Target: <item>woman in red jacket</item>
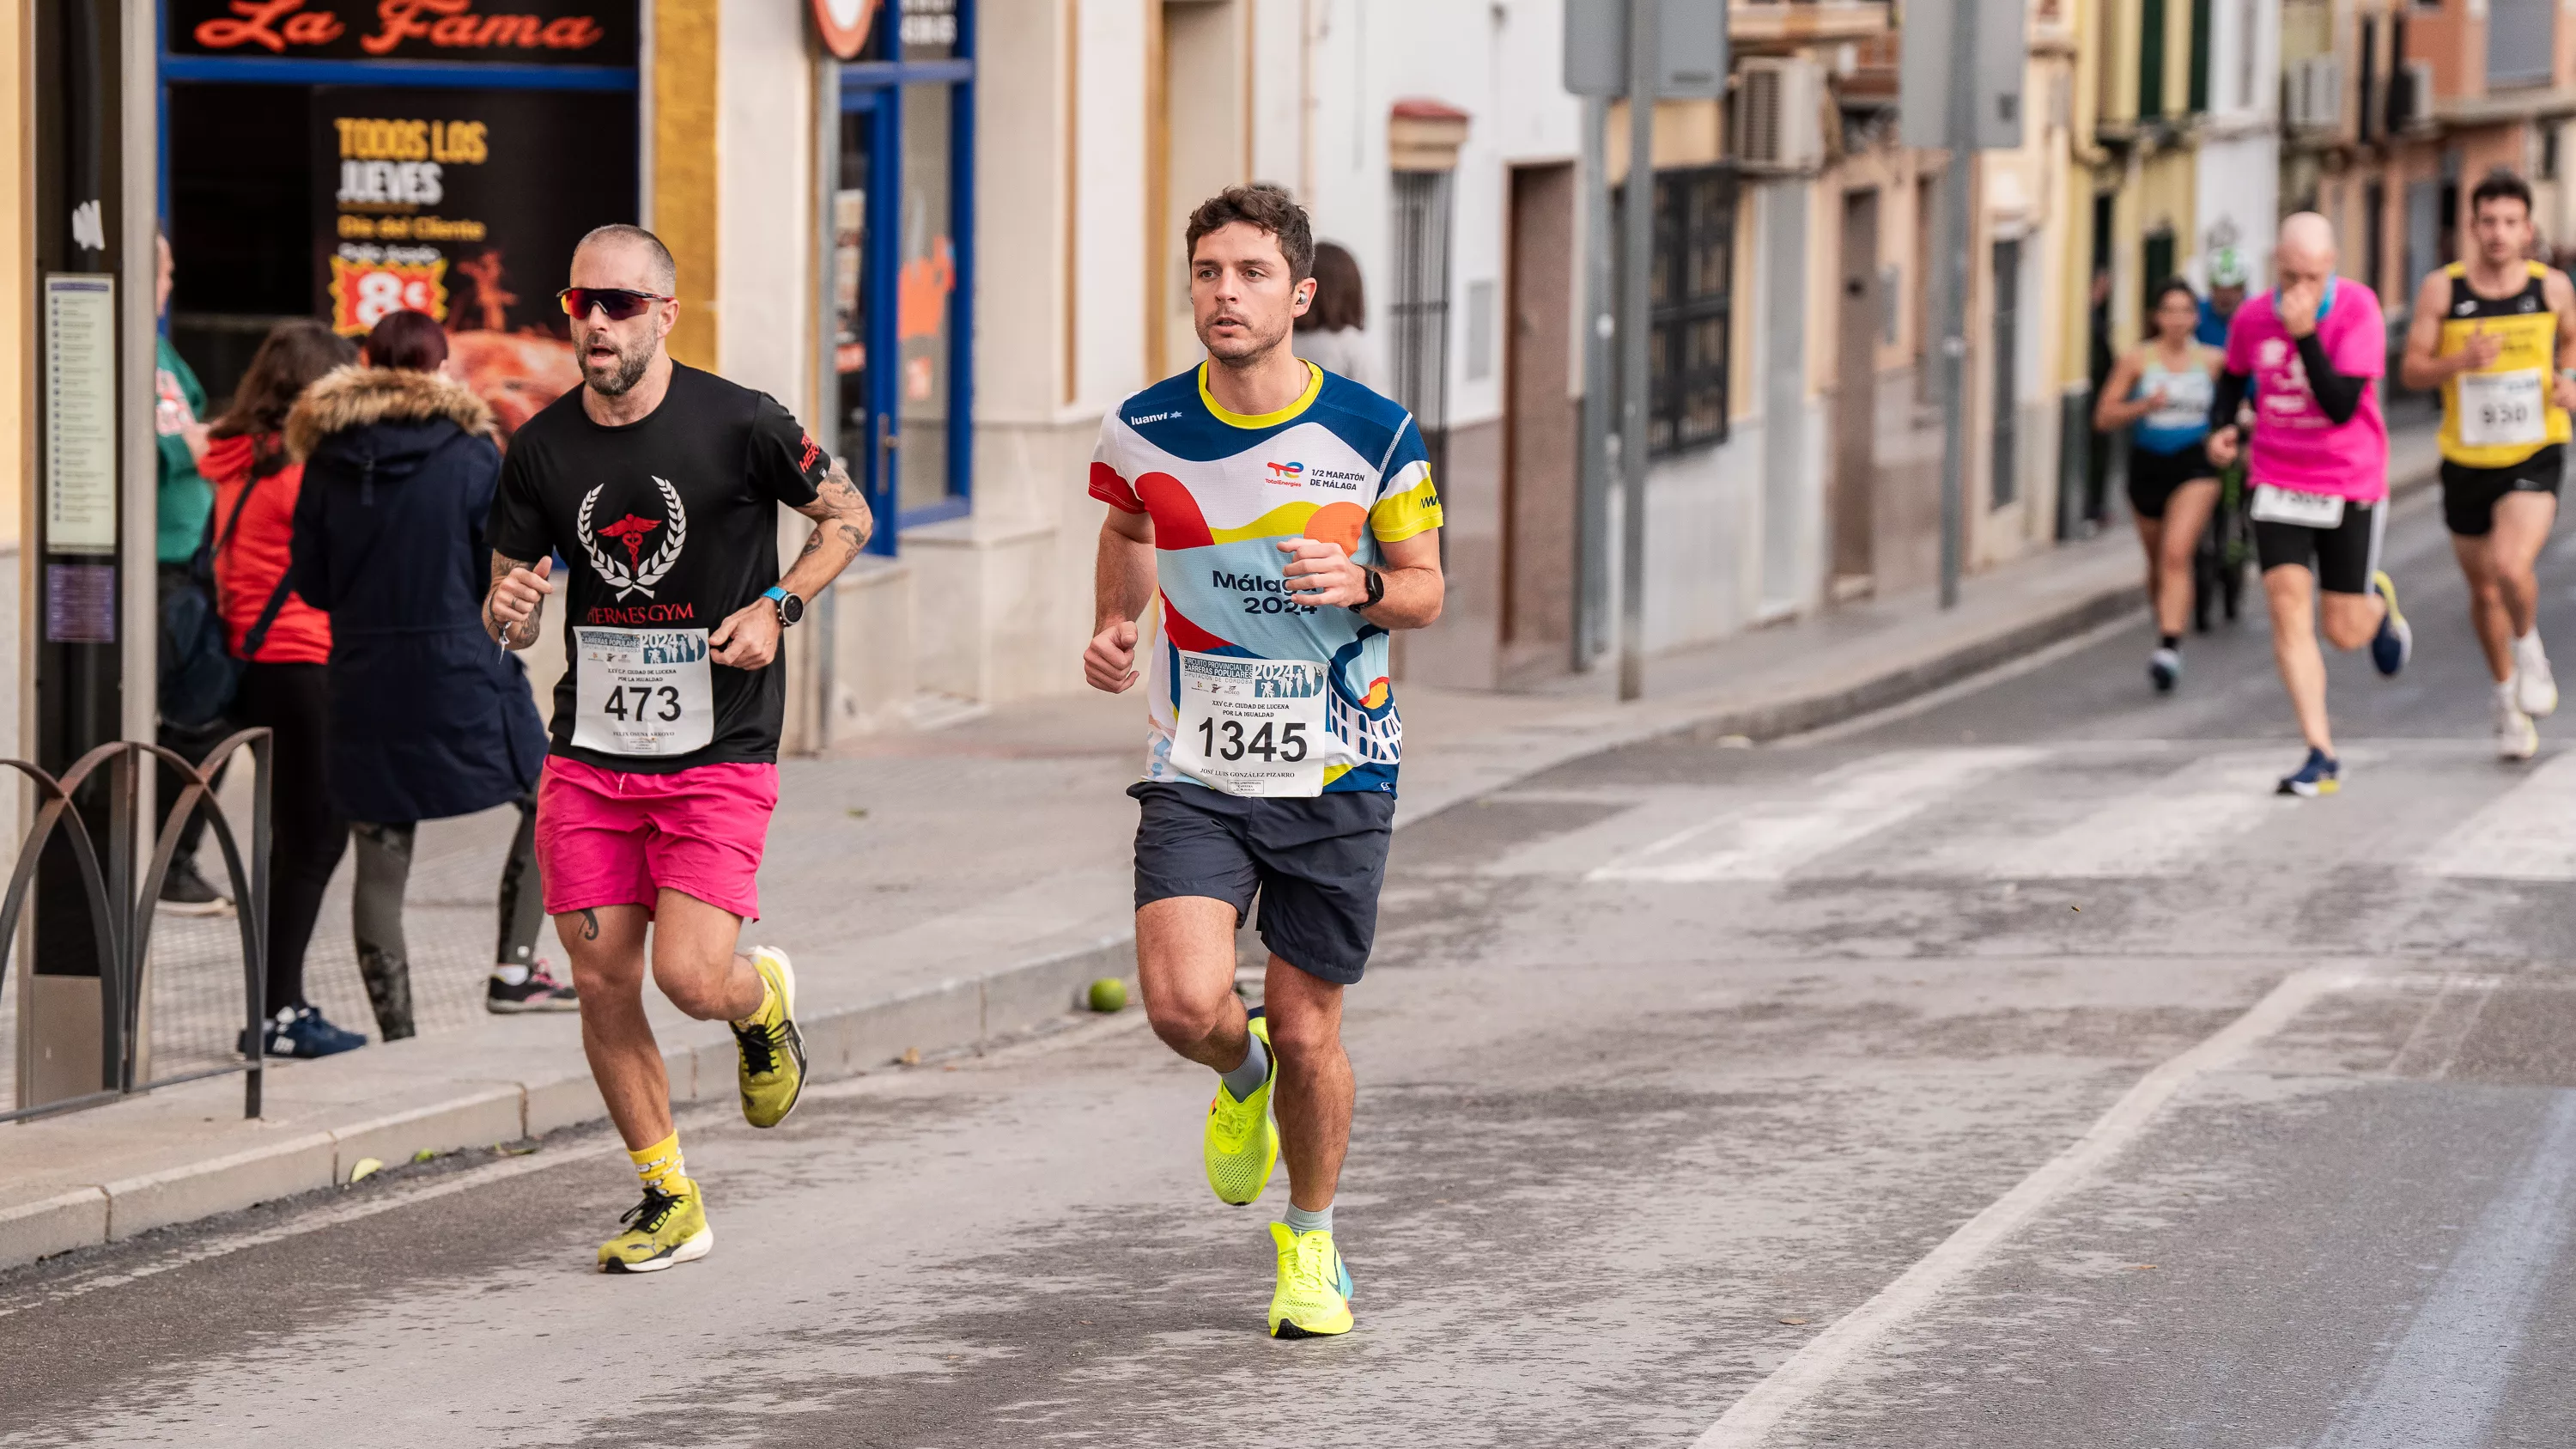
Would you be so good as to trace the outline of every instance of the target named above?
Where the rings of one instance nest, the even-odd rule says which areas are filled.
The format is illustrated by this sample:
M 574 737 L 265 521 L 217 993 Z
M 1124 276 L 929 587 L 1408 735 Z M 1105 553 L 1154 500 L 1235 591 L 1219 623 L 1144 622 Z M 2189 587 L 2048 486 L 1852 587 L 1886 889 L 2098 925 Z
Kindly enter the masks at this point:
M 217 595 L 235 657 L 246 661 L 234 709 L 237 722 L 274 730 L 273 859 L 267 931 L 266 1052 L 281 1057 L 318 1057 L 363 1046 L 367 1038 L 327 1022 L 303 995 L 304 957 L 327 885 L 349 840 L 349 825 L 332 807 L 322 781 L 330 641 L 329 618 L 294 595 L 288 579 L 294 513 L 304 467 L 289 456 L 282 435 L 288 413 L 309 385 L 356 358 L 351 346 L 317 321 L 280 322 L 263 340 L 224 415 L 213 423 L 202 470 L 215 487 Z

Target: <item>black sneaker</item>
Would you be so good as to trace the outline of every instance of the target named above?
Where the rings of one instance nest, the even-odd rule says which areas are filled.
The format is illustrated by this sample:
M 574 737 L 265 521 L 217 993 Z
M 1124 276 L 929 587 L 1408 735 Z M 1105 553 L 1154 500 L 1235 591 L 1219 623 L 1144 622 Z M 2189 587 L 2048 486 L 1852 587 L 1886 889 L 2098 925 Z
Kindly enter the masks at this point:
M 192 859 L 181 859 L 174 861 L 165 878 L 158 902 L 159 911 L 179 916 L 204 917 L 231 916 L 233 903 L 220 894 L 205 880 Z
M 512 1014 L 536 1012 L 573 1012 L 580 1008 L 576 988 L 551 978 L 543 961 L 528 967 L 524 979 L 513 985 L 495 974 L 487 979 L 486 1011 L 497 1014 Z

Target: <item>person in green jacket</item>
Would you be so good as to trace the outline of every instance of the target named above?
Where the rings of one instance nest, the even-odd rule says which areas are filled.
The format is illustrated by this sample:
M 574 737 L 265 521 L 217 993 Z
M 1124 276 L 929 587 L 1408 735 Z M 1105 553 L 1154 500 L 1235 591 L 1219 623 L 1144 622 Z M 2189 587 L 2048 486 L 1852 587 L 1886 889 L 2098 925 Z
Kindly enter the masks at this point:
M 159 598 L 189 584 L 189 565 L 203 537 L 213 505 L 213 490 L 198 468 L 208 444 L 208 397 L 194 372 L 164 334 L 156 336 L 155 420 L 157 436 L 156 555 Z M 200 814 L 189 823 L 160 895 L 160 908 L 177 914 L 210 915 L 226 913 L 231 906 L 204 878 L 194 861 L 205 818 Z M 227 731 L 220 725 L 208 730 L 184 729 L 163 721 L 157 732 L 161 745 L 199 763 Z M 156 313 L 167 316 L 175 273 L 174 256 L 166 236 L 156 236 Z M 159 770 L 158 801 L 166 811 L 183 784 L 166 765 Z

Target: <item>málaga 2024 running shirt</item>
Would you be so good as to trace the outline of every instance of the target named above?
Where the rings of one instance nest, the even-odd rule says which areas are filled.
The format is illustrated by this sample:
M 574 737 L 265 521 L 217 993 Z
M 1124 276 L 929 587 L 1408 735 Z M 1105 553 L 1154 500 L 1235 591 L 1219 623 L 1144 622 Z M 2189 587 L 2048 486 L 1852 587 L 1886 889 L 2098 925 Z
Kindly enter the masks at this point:
M 506 558 L 536 560 L 559 550 L 571 567 L 555 575 L 563 599 L 567 664 L 552 711 L 552 752 L 607 770 L 665 774 L 706 764 L 774 762 L 783 725 L 784 659 L 750 671 L 712 663 L 706 636 L 728 616 L 754 602 L 779 579 L 776 506 L 811 504 L 832 462 L 776 400 L 703 371 L 674 363 L 668 392 L 652 413 L 632 424 L 606 427 L 587 416 L 579 386 L 523 424 L 508 450 L 486 532 L 491 548 Z
M 1198 783 L 1239 795 L 1310 796 L 1326 791 L 1395 791 L 1402 728 L 1388 687 L 1388 633 L 1349 608 L 1303 606 L 1290 599 L 1280 541 L 1302 537 L 1333 541 L 1361 563 L 1382 562 L 1382 547 L 1439 526 L 1443 519 L 1420 430 L 1403 406 L 1309 363 L 1310 385 L 1291 407 L 1258 417 L 1228 413 L 1207 392 L 1203 364 L 1127 398 L 1103 420 L 1088 491 L 1114 508 L 1152 517 L 1159 593 L 1140 624 L 1139 654 L 1148 664 L 1149 780 Z

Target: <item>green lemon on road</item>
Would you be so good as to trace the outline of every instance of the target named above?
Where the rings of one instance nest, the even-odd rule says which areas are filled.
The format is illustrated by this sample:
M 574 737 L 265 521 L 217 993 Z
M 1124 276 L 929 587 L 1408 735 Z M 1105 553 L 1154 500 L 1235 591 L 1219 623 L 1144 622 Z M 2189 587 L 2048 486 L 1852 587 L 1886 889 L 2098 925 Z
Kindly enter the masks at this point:
M 1106 977 L 1093 981 L 1088 988 L 1087 1003 L 1092 1011 L 1100 1013 L 1114 1013 L 1124 1009 L 1128 1002 L 1128 991 L 1122 978 Z

